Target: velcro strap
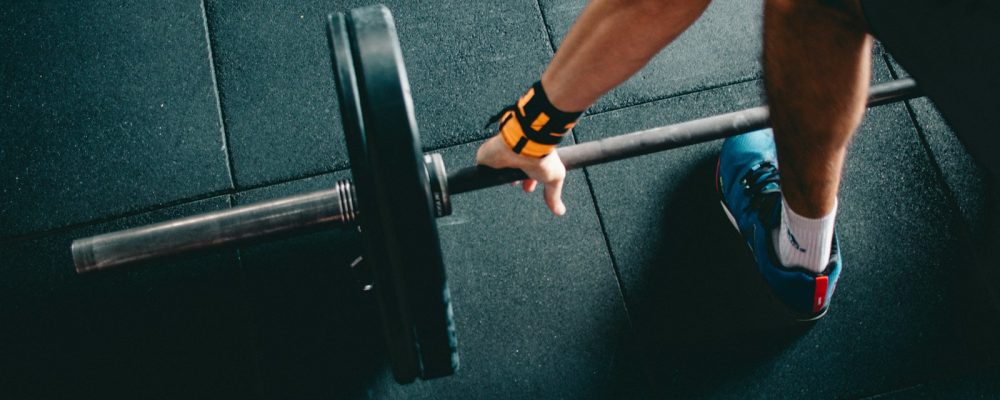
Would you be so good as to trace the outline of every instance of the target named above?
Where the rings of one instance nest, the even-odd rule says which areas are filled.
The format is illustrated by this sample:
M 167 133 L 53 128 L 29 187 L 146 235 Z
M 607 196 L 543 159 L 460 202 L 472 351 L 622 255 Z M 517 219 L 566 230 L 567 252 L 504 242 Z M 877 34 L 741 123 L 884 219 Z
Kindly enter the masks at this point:
M 510 148 L 516 153 L 529 156 L 542 157 L 550 153 L 561 141 L 566 132 L 573 127 L 582 112 L 565 112 L 554 107 L 548 98 L 539 80 L 512 106 L 506 108 L 492 118 L 487 125 L 499 120 L 501 134 Z

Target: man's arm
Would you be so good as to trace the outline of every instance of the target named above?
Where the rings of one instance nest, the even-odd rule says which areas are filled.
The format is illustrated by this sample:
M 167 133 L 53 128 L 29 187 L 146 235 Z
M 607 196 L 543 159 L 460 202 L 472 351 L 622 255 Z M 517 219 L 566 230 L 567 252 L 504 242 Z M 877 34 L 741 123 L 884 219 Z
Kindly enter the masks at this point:
M 562 111 L 584 111 L 605 93 L 626 80 L 640 69 L 655 55 L 677 37 L 698 18 L 709 4 L 709 0 L 596 0 L 587 5 L 570 30 L 566 38 L 541 77 L 541 83 L 551 105 Z M 566 211 L 561 199 L 561 191 L 566 172 L 556 151 L 540 158 L 523 156 L 515 153 L 498 134 L 482 145 L 477 152 L 477 163 L 496 168 L 516 168 L 524 170 L 530 178 L 523 183 L 524 190 L 531 193 L 540 181 L 544 186 L 544 198 L 549 208 L 558 216 Z

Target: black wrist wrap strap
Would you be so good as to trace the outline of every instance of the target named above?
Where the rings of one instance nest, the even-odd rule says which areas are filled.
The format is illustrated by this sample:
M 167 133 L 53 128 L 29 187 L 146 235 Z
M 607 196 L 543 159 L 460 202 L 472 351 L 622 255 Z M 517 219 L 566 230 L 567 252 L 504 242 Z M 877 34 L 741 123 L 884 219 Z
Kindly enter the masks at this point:
M 582 112 L 565 112 L 554 107 L 547 97 L 540 81 L 533 84 L 531 88 L 513 105 L 502 110 L 490 119 L 487 125 L 500 121 L 500 133 L 506 144 L 517 154 L 534 157 L 543 157 L 551 153 L 560 142 L 567 131 L 572 128 Z

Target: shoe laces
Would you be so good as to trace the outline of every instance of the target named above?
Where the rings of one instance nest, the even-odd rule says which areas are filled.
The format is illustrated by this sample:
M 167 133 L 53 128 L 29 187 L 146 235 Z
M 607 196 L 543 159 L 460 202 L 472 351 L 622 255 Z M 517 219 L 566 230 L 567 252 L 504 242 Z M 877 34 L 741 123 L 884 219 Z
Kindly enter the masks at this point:
M 779 198 L 780 191 L 779 184 L 780 175 L 777 166 L 770 161 L 764 161 L 750 169 L 741 179 L 741 183 L 749 193 L 750 199 L 747 209 L 759 210 L 769 205 L 773 205 L 775 201 Z

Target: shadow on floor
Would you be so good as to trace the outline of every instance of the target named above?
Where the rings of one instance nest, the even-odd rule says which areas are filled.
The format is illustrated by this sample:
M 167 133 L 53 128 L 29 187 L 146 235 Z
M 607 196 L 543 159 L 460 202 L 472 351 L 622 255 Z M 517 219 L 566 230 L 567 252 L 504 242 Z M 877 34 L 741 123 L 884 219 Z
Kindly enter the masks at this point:
M 374 381 L 387 361 L 381 323 L 374 293 L 362 291 L 350 265 L 360 253 L 360 237 L 353 232 L 336 231 L 319 233 L 241 249 L 241 261 L 246 275 L 247 287 L 258 329 L 257 343 L 263 390 L 266 398 L 361 398 Z
M 638 338 L 636 348 L 630 349 L 630 353 L 639 354 L 652 385 L 659 394 L 680 397 L 711 395 L 720 380 L 743 373 L 773 357 L 811 328 L 809 324 L 794 323 L 779 303 L 772 298 L 768 288 L 758 273 L 746 245 L 722 212 L 714 186 L 715 157 L 705 157 L 684 179 L 680 186 L 691 189 L 670 194 L 664 205 L 665 209 L 657 255 L 651 265 L 645 266 L 644 285 L 650 288 L 638 298 L 631 298 L 631 313 Z

